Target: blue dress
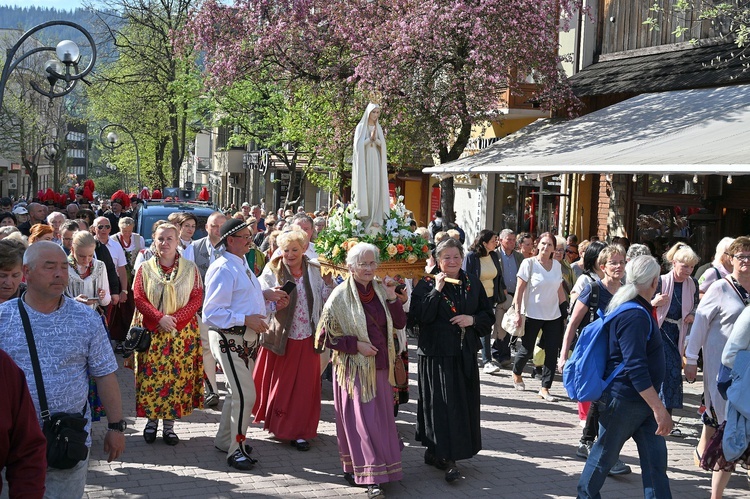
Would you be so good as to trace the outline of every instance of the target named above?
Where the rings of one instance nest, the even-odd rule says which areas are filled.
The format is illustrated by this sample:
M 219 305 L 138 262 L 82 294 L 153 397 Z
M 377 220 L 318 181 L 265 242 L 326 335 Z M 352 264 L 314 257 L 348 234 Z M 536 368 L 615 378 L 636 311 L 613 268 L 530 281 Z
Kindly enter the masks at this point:
M 682 361 L 682 357 L 678 349 L 679 329 L 677 324 L 665 320 L 660 329 L 664 346 L 664 351 L 666 370 L 664 379 L 659 394 L 660 398 L 667 409 L 683 408 Z M 677 320 L 682 319 L 682 291 L 683 283 L 675 282 L 672 297 L 666 319 Z

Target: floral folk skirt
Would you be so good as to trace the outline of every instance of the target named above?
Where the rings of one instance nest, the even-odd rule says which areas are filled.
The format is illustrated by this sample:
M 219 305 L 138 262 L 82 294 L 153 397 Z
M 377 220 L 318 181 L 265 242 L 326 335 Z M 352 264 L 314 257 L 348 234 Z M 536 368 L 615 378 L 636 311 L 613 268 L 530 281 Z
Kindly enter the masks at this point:
M 197 321 L 194 317 L 184 329 L 174 334 L 159 331 L 152 334 L 152 339 L 149 351 L 137 354 L 135 370 L 136 378 L 136 416 L 154 419 L 177 419 L 191 414 L 192 410 L 203 408 L 203 378 L 202 349 Z

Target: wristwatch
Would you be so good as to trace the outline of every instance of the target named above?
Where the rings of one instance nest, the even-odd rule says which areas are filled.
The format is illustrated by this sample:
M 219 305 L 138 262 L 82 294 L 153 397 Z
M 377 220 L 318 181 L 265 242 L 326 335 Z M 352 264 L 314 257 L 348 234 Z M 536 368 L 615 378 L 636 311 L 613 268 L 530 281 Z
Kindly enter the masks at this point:
M 113 423 L 109 423 L 108 426 L 108 430 L 124 433 L 127 427 L 127 423 L 125 420 L 121 420 L 121 421 Z

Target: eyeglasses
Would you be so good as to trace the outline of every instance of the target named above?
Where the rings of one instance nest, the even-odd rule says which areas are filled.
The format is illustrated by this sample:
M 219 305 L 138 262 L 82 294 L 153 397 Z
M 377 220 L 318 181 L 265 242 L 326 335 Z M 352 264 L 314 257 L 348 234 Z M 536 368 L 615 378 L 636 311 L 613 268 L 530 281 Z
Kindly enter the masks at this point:
M 111 227 L 111 225 L 97 225 L 97 229 L 101 230 L 106 229 L 110 229 Z
M 736 259 L 741 262 L 746 263 L 750 262 L 750 255 L 738 255 L 734 254 L 736 255 L 729 255 L 732 257 Z
M 580 253 L 578 251 L 570 250 L 569 250 L 564 251 L 568 254 L 577 255 Z
M 242 238 L 248 240 L 254 239 L 253 238 L 252 233 L 247 235 L 231 235 L 227 237 L 231 237 Z
M 355 266 L 360 269 L 376 269 L 379 263 L 375 262 L 356 262 Z

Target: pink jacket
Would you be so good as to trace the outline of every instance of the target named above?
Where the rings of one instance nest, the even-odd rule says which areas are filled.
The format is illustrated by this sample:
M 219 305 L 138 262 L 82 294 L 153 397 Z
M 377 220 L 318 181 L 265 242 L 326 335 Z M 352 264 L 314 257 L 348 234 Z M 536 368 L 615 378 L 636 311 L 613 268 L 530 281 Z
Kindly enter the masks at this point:
M 674 288 L 674 273 L 671 271 L 661 276 L 661 292 L 669 296 L 669 300 L 666 305 L 656 308 L 657 321 L 660 328 L 663 324 L 669 310 Z M 698 303 L 694 303 L 695 293 L 696 287 L 695 282 L 691 277 L 683 281 L 681 303 L 682 301 L 682 317 L 683 319 L 689 315 L 694 313 Z M 680 325 L 678 348 L 679 353 L 684 354 L 684 343 L 689 327 L 683 321 Z

